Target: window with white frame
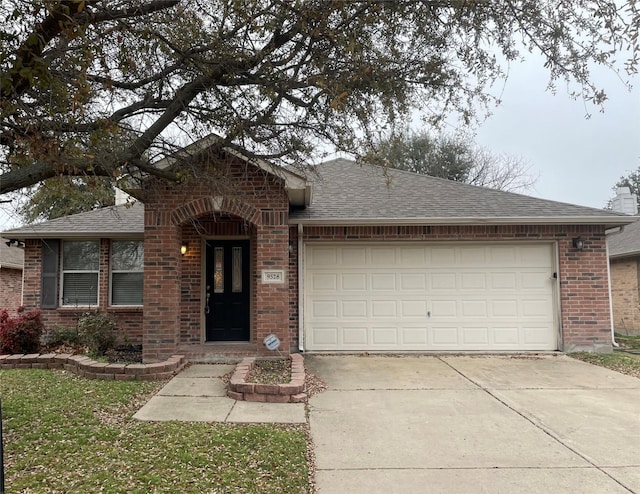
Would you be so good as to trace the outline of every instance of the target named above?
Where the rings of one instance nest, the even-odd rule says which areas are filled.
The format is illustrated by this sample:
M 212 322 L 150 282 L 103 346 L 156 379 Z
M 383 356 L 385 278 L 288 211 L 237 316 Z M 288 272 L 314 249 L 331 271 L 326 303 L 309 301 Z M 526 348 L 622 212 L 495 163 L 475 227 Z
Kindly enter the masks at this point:
M 135 240 L 128 240 L 126 241 L 112 241 L 111 248 L 111 280 L 110 284 L 111 290 L 111 305 L 124 305 L 131 306 L 142 305 L 143 301 L 143 263 L 144 257 L 143 242 Z
M 98 301 L 99 271 L 99 241 L 63 241 L 62 258 L 62 280 L 61 284 L 62 290 L 62 306 L 86 306 L 97 305 Z

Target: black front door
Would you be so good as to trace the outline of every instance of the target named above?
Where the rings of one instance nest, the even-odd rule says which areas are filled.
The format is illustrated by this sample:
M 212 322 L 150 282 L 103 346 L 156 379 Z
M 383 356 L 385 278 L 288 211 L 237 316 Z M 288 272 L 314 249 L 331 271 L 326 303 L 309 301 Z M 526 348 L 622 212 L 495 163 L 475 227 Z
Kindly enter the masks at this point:
M 248 341 L 250 334 L 250 269 L 249 240 L 208 240 L 206 250 L 205 316 L 206 332 L 206 341 Z

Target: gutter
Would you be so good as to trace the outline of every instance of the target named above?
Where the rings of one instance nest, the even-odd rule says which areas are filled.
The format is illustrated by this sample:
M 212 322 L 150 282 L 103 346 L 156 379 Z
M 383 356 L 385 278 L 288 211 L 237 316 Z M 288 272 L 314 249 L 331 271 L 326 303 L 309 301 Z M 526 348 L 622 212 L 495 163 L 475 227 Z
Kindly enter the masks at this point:
M 610 317 L 610 321 L 611 339 L 613 347 L 619 347 L 619 344 L 615 340 L 615 336 L 613 314 L 612 296 L 611 283 L 611 278 L 609 258 L 609 247 L 607 242 L 605 242 L 606 249 L 607 267 L 608 287 L 609 303 Z
M 375 217 L 369 218 L 324 218 L 320 219 L 304 218 L 289 218 L 289 224 L 302 224 L 308 226 L 408 226 L 443 225 L 561 225 L 604 225 L 608 227 L 622 226 L 635 222 L 639 218 L 627 216 L 618 218 L 609 216 L 568 217 L 544 217 L 536 216 L 534 217 L 426 217 L 404 218 Z

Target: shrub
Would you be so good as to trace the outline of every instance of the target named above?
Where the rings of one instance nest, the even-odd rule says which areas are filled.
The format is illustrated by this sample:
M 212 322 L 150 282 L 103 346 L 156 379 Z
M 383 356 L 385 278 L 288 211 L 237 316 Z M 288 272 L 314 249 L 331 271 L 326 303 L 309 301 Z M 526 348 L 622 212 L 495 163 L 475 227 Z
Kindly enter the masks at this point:
M 39 350 L 40 342 L 40 337 L 44 329 L 41 319 L 40 311 L 36 310 L 28 312 L 20 311 L 16 317 L 10 317 L 5 309 L 0 312 L 0 354 L 34 353 Z
M 64 326 L 56 326 L 44 333 L 43 340 L 45 344 L 51 347 L 55 347 L 61 345 L 78 346 L 83 344 L 82 340 L 78 332 L 78 329 Z
M 80 339 L 88 348 L 90 354 L 97 356 L 103 356 L 108 351 L 115 347 L 117 339 L 117 325 L 113 317 L 106 313 L 86 313 L 80 317 L 78 324 L 78 334 Z

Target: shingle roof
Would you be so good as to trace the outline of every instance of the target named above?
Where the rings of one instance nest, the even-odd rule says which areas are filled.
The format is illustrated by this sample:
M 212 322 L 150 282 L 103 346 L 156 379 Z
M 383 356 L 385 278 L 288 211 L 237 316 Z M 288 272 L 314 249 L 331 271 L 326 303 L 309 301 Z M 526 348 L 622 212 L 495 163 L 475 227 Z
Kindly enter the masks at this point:
M 640 221 L 635 222 L 625 226 L 621 232 L 612 233 L 607 236 L 607 241 L 609 252 L 609 257 L 623 257 L 636 255 L 640 255 Z
M 546 200 L 402 171 L 358 164 L 347 159 L 336 159 L 317 166 L 313 172 L 308 173 L 308 180 L 313 181 L 313 196 L 311 205 L 306 208 L 293 211 L 290 215 L 290 223 L 347 225 L 378 224 L 597 224 L 609 226 L 626 225 L 637 218 L 599 209 Z M 142 235 L 144 231 L 144 206 L 138 202 L 131 206 L 117 206 L 69 216 L 34 225 L 30 225 L 2 232 L 5 237 L 14 239 L 39 238 L 70 238 L 93 237 L 122 238 Z
M 598 224 L 615 225 L 629 223 L 634 218 L 604 210 L 535 198 L 528 196 L 460 183 L 399 170 L 363 165 L 344 159 L 336 159 L 317 166 L 315 176 L 309 173 L 309 178 L 314 181 L 313 200 L 310 207 L 293 212 L 290 216 L 291 223 L 318 224 L 335 224 L 434 223 L 494 223 Z
M 24 251 L 21 247 L 13 246 L 10 247 L 6 245 L 7 238 L 0 238 L 0 268 L 23 269 L 24 259 Z
M 73 238 L 101 236 L 107 238 L 139 237 L 143 235 L 144 229 L 144 206 L 137 202 L 131 205 L 120 205 L 67 216 L 59 218 L 38 224 L 29 225 L 3 232 L 3 236 L 14 239 L 39 238 Z

